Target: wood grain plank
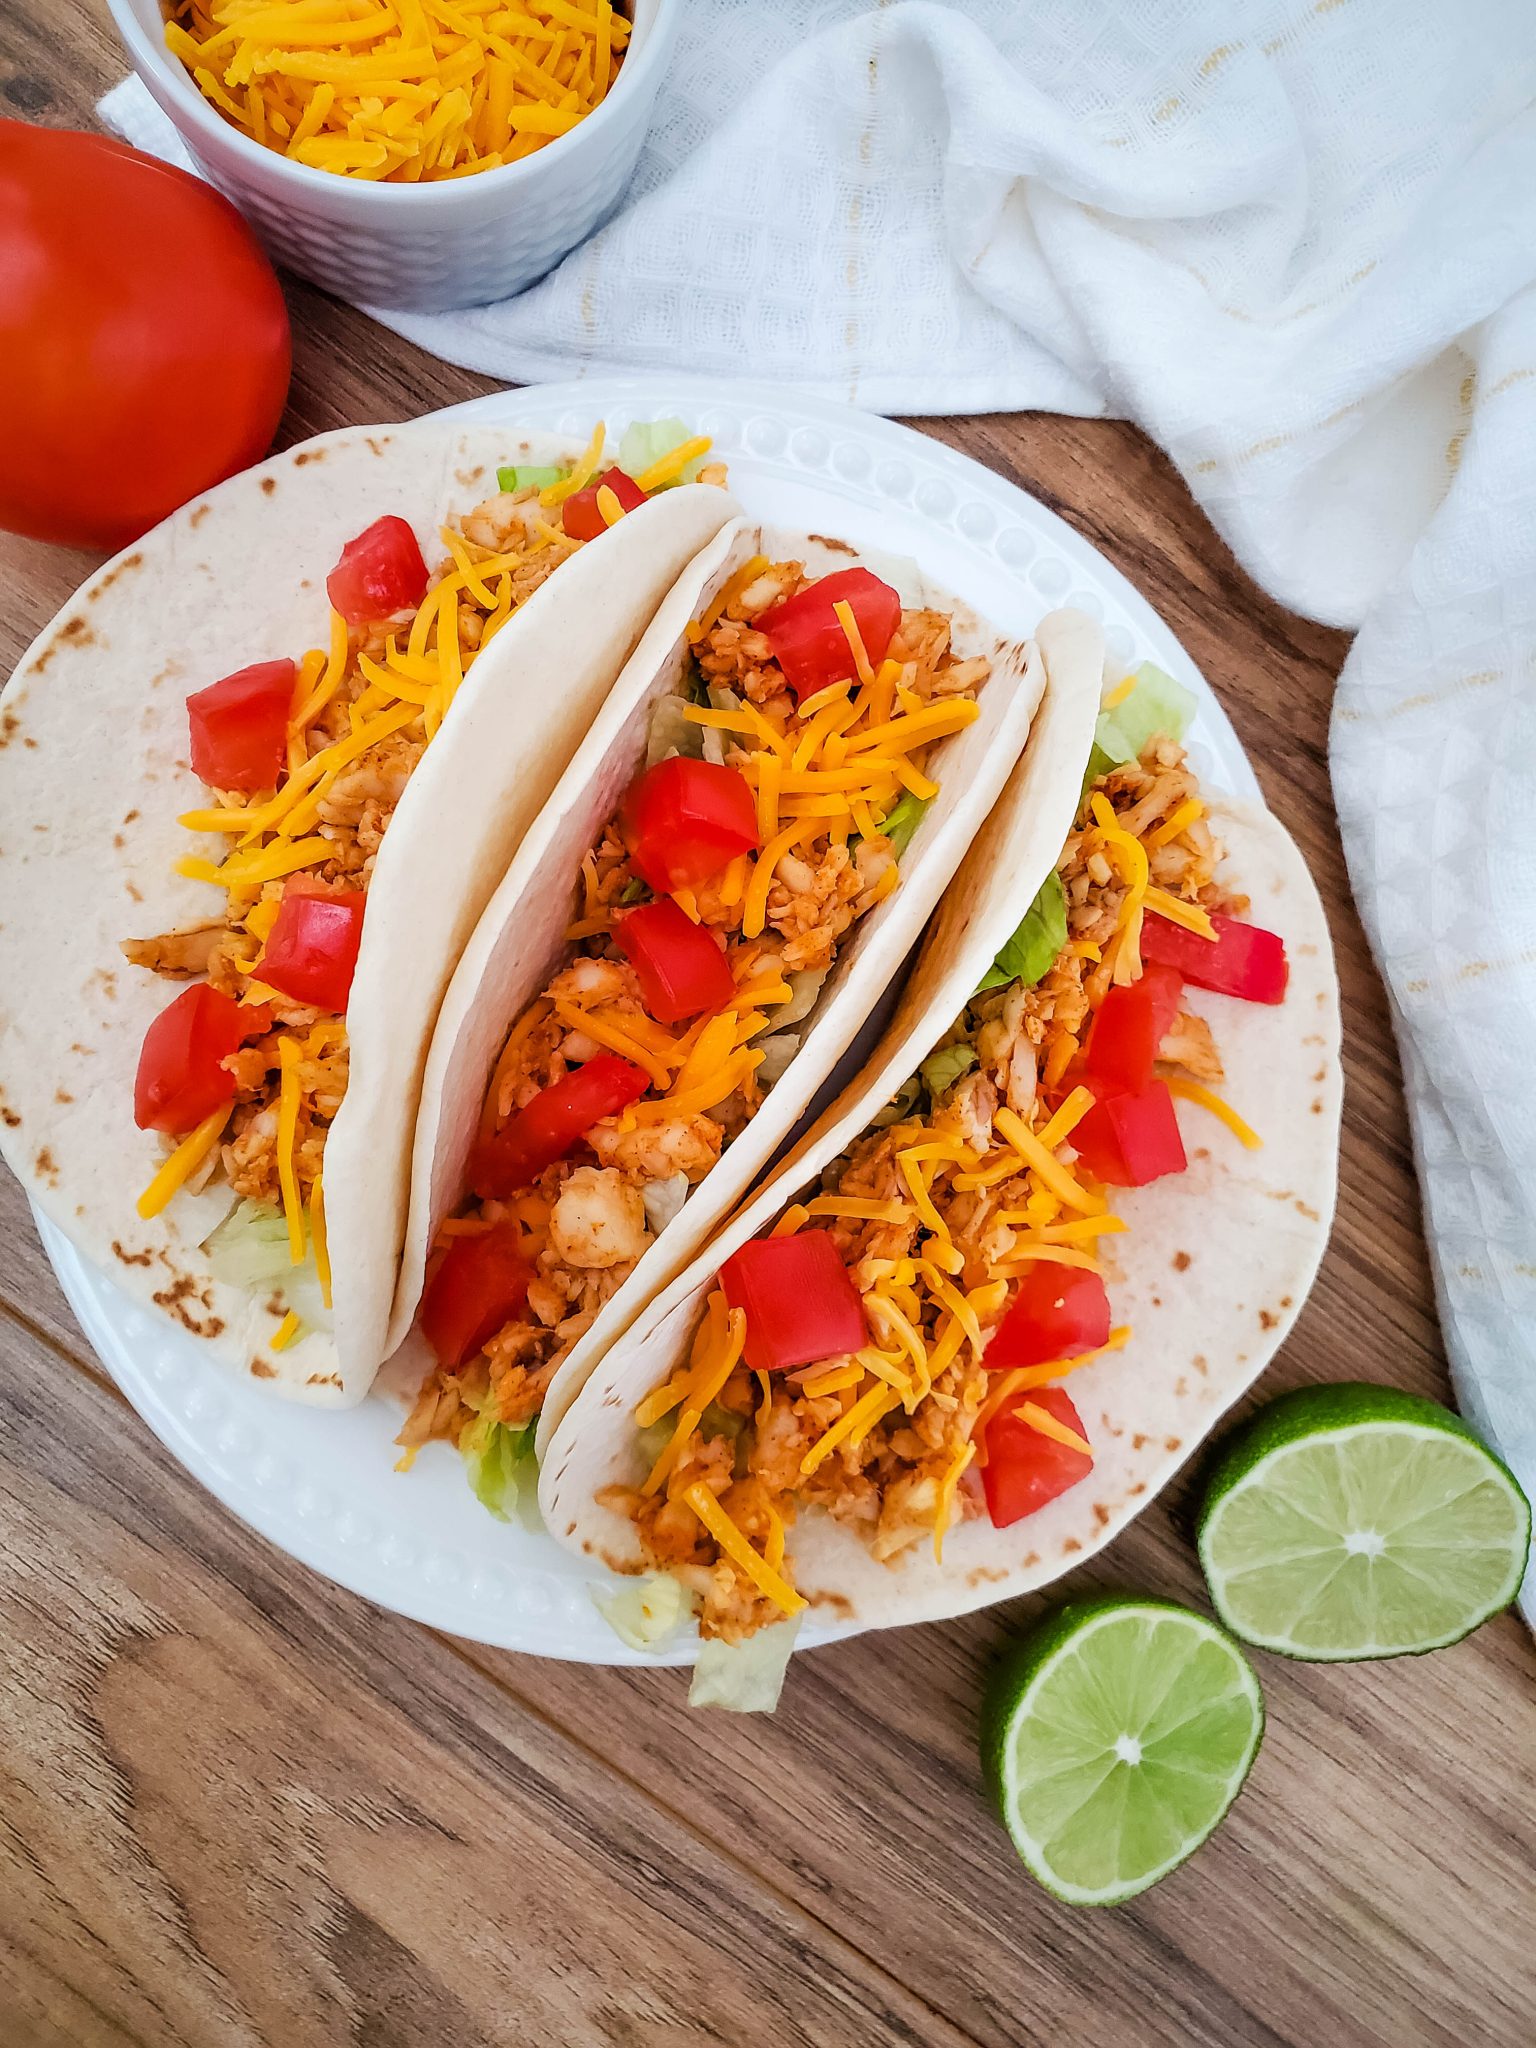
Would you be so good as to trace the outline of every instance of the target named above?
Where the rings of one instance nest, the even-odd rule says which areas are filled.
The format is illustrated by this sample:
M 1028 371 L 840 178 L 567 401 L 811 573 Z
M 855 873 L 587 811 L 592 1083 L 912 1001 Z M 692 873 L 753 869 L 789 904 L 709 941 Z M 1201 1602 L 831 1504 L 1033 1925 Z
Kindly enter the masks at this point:
M 1525 1905 L 1536 1860 L 1536 1813 L 1519 1760 L 1536 1745 L 1536 1652 L 1512 1616 L 1438 1658 L 1336 1669 L 1257 1658 L 1269 1716 L 1267 1743 L 1233 1816 L 1191 1863 L 1133 1906 L 1105 1915 L 1064 1909 L 1028 1881 L 991 1814 L 977 1769 L 974 1714 L 984 1674 L 1000 1643 L 1043 1605 L 1032 1599 L 947 1625 L 898 1631 L 816 1653 L 795 1664 L 778 1716 L 759 1724 L 700 1714 L 679 1727 L 679 1674 L 615 1674 L 626 1700 L 604 1712 L 605 1758 L 687 1816 L 734 1811 L 759 1845 L 765 1877 L 811 1901 L 870 1956 L 982 2042 L 1070 2041 L 1088 2048 L 1312 2048 L 1323 2042 L 1465 2048 L 1469 2011 L 1486 2048 L 1521 2048 L 1529 2039 L 1536 1975 Z M 1062 1594 L 1128 1586 L 1207 1607 L 1183 1523 L 1187 1486 L 1123 1537 L 1106 1560 L 1062 1583 Z M 556 1719 L 591 1695 L 590 1673 L 471 1649 L 469 1660 Z
M 304 1575 L 202 1499 L 98 1380 L 38 1249 L 18 1188 L 0 1185 L 0 1592 L 7 1632 L 0 1739 L 0 2036 L 8 2044 L 193 2043 L 640 2042 L 668 2039 L 1077 2043 L 1083 2048 L 1311 2048 L 1527 2042 L 1536 1971 L 1525 1929 L 1536 1828 L 1525 1760 L 1533 1751 L 1533 1651 L 1513 1620 L 1431 1660 L 1335 1671 L 1264 1661 L 1270 1737 L 1234 1818 L 1193 1864 L 1134 1907 L 1108 1916 L 1069 1914 L 1030 1885 L 983 1808 L 972 1724 L 980 1678 L 997 1641 L 1036 1604 L 844 1646 L 801 1661 L 775 1721 L 679 1716 L 676 1675 L 574 1670 L 437 1640 Z M 1338 1224 L 1317 1288 L 1266 1386 L 1353 1375 L 1446 1395 L 1391 1023 L 1351 907 L 1325 772 L 1328 710 L 1345 639 L 1276 608 L 1241 574 L 1159 452 L 1126 426 L 1022 415 L 918 424 L 1024 484 L 1101 548 L 1161 610 L 1223 698 L 1274 805 L 1302 843 L 1327 904 L 1343 977 L 1348 1085 Z M 337 425 L 412 416 L 489 387 L 415 351 L 318 291 L 290 283 L 297 358 L 282 443 Z M 79 126 L 122 66 L 99 0 L 0 16 L 0 98 L 23 117 Z M 2 669 L 87 572 L 92 559 L 0 537 Z M 1186 1480 L 1080 1582 L 1122 1581 L 1200 1600 L 1183 1524 Z
M 9 1320 L 0 1319 L 0 1623 L 7 1646 L 0 1679 L 0 2039 L 32 2048 L 140 2043 L 167 2048 L 314 2048 L 341 2041 L 396 2048 L 442 2039 L 460 2048 L 533 2039 L 593 2048 L 676 2040 L 877 2043 L 917 2037 L 957 2048 L 964 2036 L 868 1964 L 839 1932 L 754 1875 L 752 1853 L 727 1852 L 605 1767 L 598 1754 L 606 1689 L 552 1717 L 516 1702 L 427 1635 L 307 1575 L 223 1516 L 140 1429 Z

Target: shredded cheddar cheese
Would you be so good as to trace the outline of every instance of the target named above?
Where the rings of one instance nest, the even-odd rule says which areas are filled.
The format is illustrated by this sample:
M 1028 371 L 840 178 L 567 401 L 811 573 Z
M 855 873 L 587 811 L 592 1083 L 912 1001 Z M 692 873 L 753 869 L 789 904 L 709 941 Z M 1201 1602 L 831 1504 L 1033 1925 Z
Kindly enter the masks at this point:
M 752 1546 L 728 1516 L 705 1484 L 698 1482 L 684 1490 L 681 1497 L 707 1529 L 725 1555 L 742 1570 L 761 1592 L 787 1615 L 798 1613 L 806 1607 L 806 1601 Z
M 322 1184 L 323 1176 L 317 1175 L 312 1187 L 309 1208 L 310 1235 L 323 1304 L 326 1309 L 332 1308 L 332 1281 L 325 1221 Z
M 161 1213 L 179 1190 L 206 1160 L 221 1136 L 230 1114 L 230 1106 L 226 1104 L 213 1112 L 179 1143 L 161 1166 L 138 1199 L 137 1212 L 142 1219 L 149 1220 Z
M 1179 1076 L 1169 1076 L 1166 1082 L 1171 1094 L 1195 1103 L 1220 1119 L 1247 1150 L 1261 1149 L 1264 1141 L 1225 1100 L 1201 1084 Z
M 943 1564 L 943 1538 L 951 1518 L 954 1494 L 960 1478 L 976 1456 L 977 1446 L 973 1440 L 961 1446 L 939 1481 L 933 1527 L 933 1545 L 935 1562 Z
M 454 0 L 404 0 L 382 6 L 375 0 L 174 0 L 165 40 L 211 105 L 256 142 L 310 168 L 373 181 L 412 183 L 459 177 L 517 162 L 573 128 L 607 98 L 627 48 L 631 24 L 608 0 Z
M 1049 1439 L 1091 1458 L 1091 1448 L 1085 1439 L 1068 1425 L 1059 1421 L 1039 1403 L 1026 1400 L 1014 1412 L 1018 1418 L 1024 1421 L 1032 1428 Z
M 278 1113 L 277 1158 L 283 1210 L 287 1222 L 291 1263 L 301 1265 L 305 1256 L 305 1230 L 303 1209 L 300 1201 L 294 1157 L 301 1100 L 301 1088 L 297 1069 L 301 1058 L 300 1048 L 294 1039 L 285 1035 L 279 1042 L 281 1073 Z

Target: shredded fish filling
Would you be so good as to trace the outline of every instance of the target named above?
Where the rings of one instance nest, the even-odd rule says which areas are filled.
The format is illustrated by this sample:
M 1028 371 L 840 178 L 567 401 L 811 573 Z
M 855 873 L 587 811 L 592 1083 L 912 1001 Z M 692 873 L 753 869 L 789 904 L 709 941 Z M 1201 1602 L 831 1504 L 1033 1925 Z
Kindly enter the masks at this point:
M 378 851 L 407 783 L 478 653 L 579 544 L 545 524 L 536 488 L 487 498 L 440 532 L 446 553 L 416 611 L 352 629 L 333 611 L 328 648 L 309 652 L 300 663 L 288 725 L 286 773 L 275 792 L 215 792 L 216 803 L 183 816 L 188 829 L 226 833 L 230 853 L 221 868 L 188 858 L 181 871 L 226 888 L 224 916 L 187 929 L 123 943 L 129 960 L 173 981 L 205 976 L 213 989 L 269 1013 L 270 1026 L 224 1061 L 236 1080 L 236 1096 L 209 1169 L 236 1195 L 284 1207 L 284 1175 L 290 1175 L 289 1225 L 302 1235 L 320 1177 L 327 1134 L 347 1090 L 348 1050 L 344 1019 L 290 1000 L 260 982 L 260 953 L 286 893 L 345 895 L 367 891 Z M 280 1111 L 285 1056 L 290 1074 L 291 1133 Z
M 926 1107 L 864 1135 L 824 1173 L 821 1194 L 787 1211 L 772 1235 L 826 1230 L 862 1299 L 873 1342 L 856 1354 L 767 1375 L 736 1365 L 672 1455 L 662 1488 L 606 1487 L 599 1502 L 633 1519 L 650 1563 L 675 1574 L 697 1598 L 702 1634 L 737 1642 L 790 1611 L 778 1589 L 794 1590 L 792 1566 L 781 1558 L 774 1574 L 742 1567 L 740 1544 L 724 1547 L 685 1496 L 704 1488 L 756 1554 L 803 1508 L 819 1508 L 855 1531 L 886 1562 L 930 1541 L 941 1557 L 945 1529 L 986 1512 L 981 1479 L 991 1418 L 1098 1355 L 989 1375 L 983 1355 L 1032 1264 L 1041 1259 L 1113 1273 L 1113 1241 L 1126 1227 L 1071 1153 L 1071 1130 L 1090 1103 L 1086 1090 L 1056 1088 L 1110 988 L 1133 910 L 1134 881 L 1103 850 L 1109 832 L 1131 838 L 1157 885 L 1184 904 L 1240 916 L 1248 905 L 1215 882 L 1221 851 L 1204 818 L 1195 780 L 1175 742 L 1155 739 L 1138 762 L 1115 768 L 1092 785 L 1058 864 L 1067 911 L 1067 941 L 1039 981 L 997 987 L 973 999 L 945 1045 L 972 1048 L 975 1060 Z M 1159 1066 L 1200 1082 L 1221 1079 L 1221 1062 L 1204 1020 L 1182 1010 L 1159 1048 Z M 701 1359 L 641 1405 L 644 1425 L 672 1425 L 688 1401 L 692 1371 L 706 1377 L 715 1355 L 706 1342 Z M 1076 1443 L 1076 1434 L 1027 1402 L 1044 1434 Z M 1108 1349 L 1126 1342 L 1125 1329 L 1112 1332 Z
M 795 982 L 825 975 L 851 929 L 899 884 L 899 853 L 880 828 L 939 739 L 973 721 L 989 662 L 955 657 L 947 615 L 927 609 L 905 610 L 879 669 L 860 682 L 851 646 L 848 677 L 799 705 L 755 620 L 808 582 L 800 563 L 751 560 L 689 633 L 700 701 L 683 707 L 685 722 L 721 739 L 723 764 L 739 769 L 754 793 L 764 847 L 673 900 L 721 940 L 736 992 L 727 1008 L 682 1027 L 662 1027 L 647 1014 L 638 977 L 611 937 L 618 913 L 648 894 L 615 818 L 581 864 L 566 963 L 511 1027 L 482 1115 L 482 1134 L 492 1134 L 543 1089 L 599 1052 L 615 1052 L 645 1070 L 651 1083 L 640 1102 L 592 1127 L 579 1156 L 559 1160 L 511 1199 L 471 1201 L 453 1222 L 517 1223 L 533 1274 L 525 1312 L 496 1331 L 471 1369 L 501 1422 L 517 1427 L 538 1412 L 556 1369 L 634 1268 L 655 1234 L 639 1195 L 665 1181 L 697 1186 L 761 1105 L 763 1042 L 801 1012 Z M 430 1372 L 399 1440 L 406 1445 L 461 1433 L 470 1413 L 455 1384 L 462 1371 Z

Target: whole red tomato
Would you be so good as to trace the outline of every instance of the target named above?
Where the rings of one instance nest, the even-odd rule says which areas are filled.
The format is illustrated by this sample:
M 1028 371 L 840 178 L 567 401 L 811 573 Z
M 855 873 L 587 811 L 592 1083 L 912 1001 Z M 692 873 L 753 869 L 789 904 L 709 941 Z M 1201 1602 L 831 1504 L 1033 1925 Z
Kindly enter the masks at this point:
M 0 122 L 0 527 L 82 547 L 114 549 L 127 543 L 202 490 L 258 459 L 269 448 L 284 402 L 292 363 L 287 311 L 275 274 L 246 223 L 232 205 L 200 180 L 107 138 Z

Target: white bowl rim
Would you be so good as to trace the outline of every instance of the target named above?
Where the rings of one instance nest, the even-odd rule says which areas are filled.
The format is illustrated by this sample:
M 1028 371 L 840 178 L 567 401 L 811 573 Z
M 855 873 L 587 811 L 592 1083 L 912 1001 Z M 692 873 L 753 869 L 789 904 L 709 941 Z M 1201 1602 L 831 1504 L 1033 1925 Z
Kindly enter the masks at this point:
M 356 197 L 356 203 L 384 212 L 397 205 L 425 206 L 458 186 L 482 195 L 493 190 L 509 192 L 537 183 L 539 175 L 572 154 L 595 125 L 602 124 L 626 87 L 631 98 L 651 69 L 661 60 L 665 40 L 658 32 L 677 0 L 648 0 L 654 12 L 637 50 L 625 57 L 609 95 L 573 128 L 523 160 L 465 177 L 400 184 L 353 178 L 300 163 L 253 140 L 209 103 L 187 71 L 163 43 L 148 35 L 130 0 L 107 0 L 108 9 L 137 72 L 157 80 L 196 128 L 233 150 L 236 159 L 256 172 L 293 180 L 299 189 L 334 197 L 339 190 Z

